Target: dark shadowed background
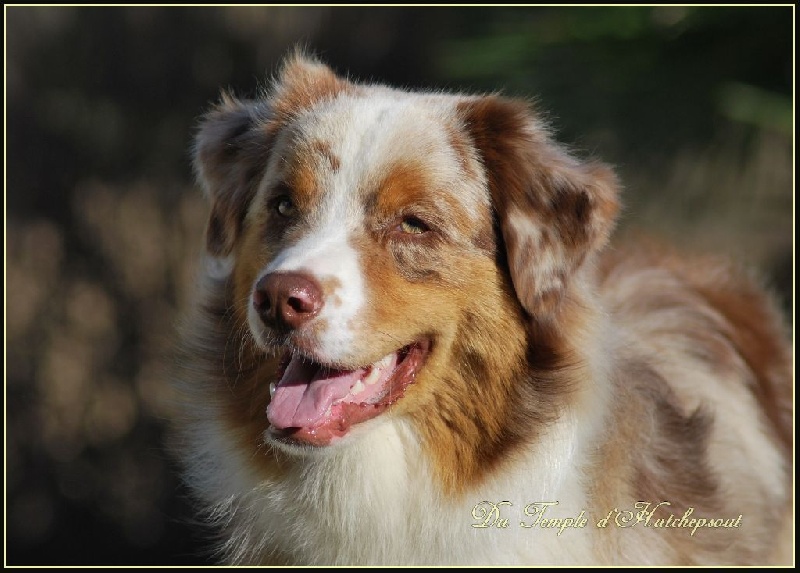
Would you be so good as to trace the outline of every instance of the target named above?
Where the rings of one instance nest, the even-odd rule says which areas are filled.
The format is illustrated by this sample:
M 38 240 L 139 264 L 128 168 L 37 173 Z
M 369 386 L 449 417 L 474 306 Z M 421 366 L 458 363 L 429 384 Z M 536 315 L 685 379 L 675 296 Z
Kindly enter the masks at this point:
M 98 8 L 6 7 L 6 512 L 7 564 L 207 564 L 204 542 L 163 444 L 169 395 L 163 369 L 173 325 L 186 299 L 208 209 L 192 179 L 189 148 L 196 120 L 223 87 L 252 96 L 291 46 L 302 41 L 336 69 L 355 78 L 411 87 L 480 91 L 535 96 L 558 130 L 558 138 L 581 152 L 615 163 L 626 187 L 621 236 L 640 228 L 696 251 L 716 250 L 754 266 L 774 285 L 789 316 L 792 305 L 793 247 L 793 8 L 693 8 L 671 7 L 585 8 Z

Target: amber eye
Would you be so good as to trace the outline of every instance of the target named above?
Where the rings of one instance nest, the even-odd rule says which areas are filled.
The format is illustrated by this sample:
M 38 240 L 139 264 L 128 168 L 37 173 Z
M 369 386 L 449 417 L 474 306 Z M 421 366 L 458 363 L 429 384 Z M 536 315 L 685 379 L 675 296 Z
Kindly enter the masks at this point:
M 275 209 L 280 216 L 284 217 L 292 217 L 295 213 L 296 209 L 294 203 L 287 197 L 283 196 L 276 199 L 275 203 Z
M 401 231 L 408 234 L 421 234 L 427 232 L 429 229 L 427 225 L 422 221 L 418 218 L 409 216 L 403 219 L 399 226 Z

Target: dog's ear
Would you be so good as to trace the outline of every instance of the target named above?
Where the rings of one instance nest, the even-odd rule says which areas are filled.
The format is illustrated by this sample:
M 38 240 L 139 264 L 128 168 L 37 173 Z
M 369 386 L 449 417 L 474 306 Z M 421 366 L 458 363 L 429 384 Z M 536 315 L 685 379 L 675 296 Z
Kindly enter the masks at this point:
M 240 232 L 247 208 L 256 190 L 258 173 L 265 168 L 271 145 L 272 135 L 267 129 L 257 129 L 268 125 L 273 114 L 268 102 L 242 101 L 223 93 L 219 104 L 204 116 L 195 140 L 194 160 L 195 172 L 211 203 L 211 212 L 206 231 L 207 248 L 210 254 L 220 257 L 229 255 Z
M 241 231 L 247 209 L 257 189 L 258 183 L 266 168 L 275 137 L 282 127 L 303 111 L 323 100 L 332 98 L 344 90 L 353 88 L 352 84 L 339 78 L 327 66 L 297 51 L 285 61 L 279 74 L 269 90 L 258 100 L 243 101 L 223 93 L 220 102 L 203 117 L 195 140 L 194 155 L 195 172 L 211 201 L 211 212 L 206 233 L 207 250 L 214 256 L 224 257 L 230 254 Z
M 567 290 L 570 279 L 590 254 L 604 246 L 608 239 L 618 210 L 616 177 L 609 167 L 599 163 L 581 163 L 550 139 L 547 128 L 533 115 L 526 102 L 494 96 L 488 96 L 459 103 L 459 113 L 483 161 L 493 203 L 501 229 L 513 286 L 522 305 L 531 316 L 546 319 L 554 314 Z

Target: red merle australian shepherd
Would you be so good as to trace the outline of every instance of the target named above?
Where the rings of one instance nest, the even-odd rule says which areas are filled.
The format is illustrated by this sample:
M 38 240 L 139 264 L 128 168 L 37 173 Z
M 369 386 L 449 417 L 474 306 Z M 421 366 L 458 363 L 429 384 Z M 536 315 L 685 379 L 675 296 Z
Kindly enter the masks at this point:
M 321 564 L 773 564 L 792 557 L 792 352 L 776 309 L 755 281 L 729 265 L 639 248 L 604 252 L 618 209 L 618 183 L 612 171 L 602 163 L 581 161 L 553 141 L 539 116 L 524 102 L 504 97 L 415 92 L 347 81 L 314 59 L 296 53 L 259 100 L 240 100 L 227 95 L 203 118 L 195 146 L 195 169 L 211 203 L 205 262 L 190 315 L 183 324 L 176 379 L 180 394 L 176 444 L 188 483 L 219 536 L 218 555 L 228 563 Z

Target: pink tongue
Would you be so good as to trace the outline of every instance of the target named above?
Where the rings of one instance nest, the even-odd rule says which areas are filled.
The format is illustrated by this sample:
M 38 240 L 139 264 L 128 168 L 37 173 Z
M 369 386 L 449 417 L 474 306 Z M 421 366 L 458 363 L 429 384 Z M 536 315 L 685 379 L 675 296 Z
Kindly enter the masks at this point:
M 346 397 L 354 384 L 364 376 L 365 368 L 350 371 L 326 369 L 297 357 L 293 357 L 282 378 L 276 386 L 275 392 L 267 409 L 268 421 L 278 429 L 290 428 L 313 427 L 322 421 L 333 403 Z

